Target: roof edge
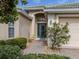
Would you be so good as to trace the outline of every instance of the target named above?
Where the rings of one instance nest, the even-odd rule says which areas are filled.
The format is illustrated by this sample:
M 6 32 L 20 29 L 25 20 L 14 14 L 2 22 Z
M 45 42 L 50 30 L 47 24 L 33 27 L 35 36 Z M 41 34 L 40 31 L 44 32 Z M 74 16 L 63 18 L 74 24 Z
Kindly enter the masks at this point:
M 41 10 L 45 9 L 56 8 L 62 8 L 63 6 L 63 8 L 67 6 L 71 7 L 75 6 L 79 7 L 79 2 L 75 3 L 68 3 L 56 5 L 48 5 L 36 6 L 24 6 L 23 8 L 27 10 L 34 10 L 43 9 Z
M 24 12 L 20 10 L 17 10 L 18 14 L 19 13 L 30 20 L 31 22 L 32 19 L 33 18 Z

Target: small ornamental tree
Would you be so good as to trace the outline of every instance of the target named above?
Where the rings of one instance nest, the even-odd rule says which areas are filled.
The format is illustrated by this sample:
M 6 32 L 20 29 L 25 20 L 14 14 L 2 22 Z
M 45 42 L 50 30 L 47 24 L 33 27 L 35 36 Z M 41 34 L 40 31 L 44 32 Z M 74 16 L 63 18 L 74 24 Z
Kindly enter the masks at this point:
M 52 47 L 50 48 L 57 48 L 61 46 L 63 45 L 61 44 L 67 44 L 68 40 L 69 42 L 70 35 L 69 34 L 68 23 L 65 24 L 65 25 L 58 23 L 54 22 L 56 23 L 53 23 L 53 27 L 49 27 L 48 30 L 48 37 L 50 41 L 51 39 Z

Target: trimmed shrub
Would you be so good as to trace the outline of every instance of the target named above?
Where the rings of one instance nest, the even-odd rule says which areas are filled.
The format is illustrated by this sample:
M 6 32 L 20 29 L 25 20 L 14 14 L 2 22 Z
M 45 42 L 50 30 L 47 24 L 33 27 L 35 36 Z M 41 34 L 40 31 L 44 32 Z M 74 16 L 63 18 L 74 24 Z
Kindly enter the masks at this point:
M 25 55 L 24 59 L 71 59 L 71 58 L 63 56 L 55 55 L 56 54 L 52 55 L 40 54 L 27 54 L 29 55 Z
M 5 41 L 4 40 L 0 40 L 0 45 L 5 45 Z
M 5 41 L 4 40 L 0 40 L 0 45 L 7 45 L 18 46 L 22 49 L 26 48 L 27 40 L 26 38 L 16 38 L 12 39 L 9 39 Z
M 21 48 L 23 49 L 26 48 L 27 39 L 25 38 L 16 38 L 15 40 L 17 45 Z
M 6 41 L 6 44 L 11 45 L 16 45 L 20 47 L 22 49 L 26 48 L 27 39 L 25 38 L 13 38 L 15 39 L 10 39 Z
M 22 56 L 20 48 L 17 46 L 6 45 L 2 45 L 1 47 L 0 45 L 0 59 L 21 59 L 21 55 Z

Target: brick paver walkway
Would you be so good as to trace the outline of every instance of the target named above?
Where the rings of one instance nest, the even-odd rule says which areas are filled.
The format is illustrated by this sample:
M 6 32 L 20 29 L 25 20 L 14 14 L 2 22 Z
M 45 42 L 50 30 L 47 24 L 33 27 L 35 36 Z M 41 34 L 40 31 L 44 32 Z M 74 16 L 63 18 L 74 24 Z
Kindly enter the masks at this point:
M 24 51 L 23 49 L 24 54 L 36 53 L 39 54 L 37 53 L 44 54 L 57 54 L 67 56 L 69 56 L 73 59 L 79 59 L 79 50 L 77 49 L 62 49 L 59 51 L 53 51 L 45 46 L 44 47 L 43 41 L 33 41 Z
M 33 41 L 24 51 L 24 54 L 34 53 L 38 53 L 36 54 L 41 53 L 45 54 L 45 47 L 43 43 L 43 41 L 35 40 L 37 41 Z

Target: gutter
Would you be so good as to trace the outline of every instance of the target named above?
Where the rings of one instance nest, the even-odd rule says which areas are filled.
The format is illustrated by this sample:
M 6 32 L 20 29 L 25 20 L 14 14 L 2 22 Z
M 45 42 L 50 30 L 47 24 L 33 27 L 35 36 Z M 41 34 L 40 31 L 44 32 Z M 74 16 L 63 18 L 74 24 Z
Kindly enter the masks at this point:
M 79 13 L 79 8 L 70 8 L 66 9 L 44 9 L 44 12 L 53 13 Z

